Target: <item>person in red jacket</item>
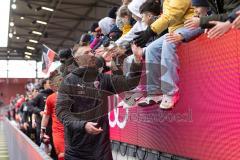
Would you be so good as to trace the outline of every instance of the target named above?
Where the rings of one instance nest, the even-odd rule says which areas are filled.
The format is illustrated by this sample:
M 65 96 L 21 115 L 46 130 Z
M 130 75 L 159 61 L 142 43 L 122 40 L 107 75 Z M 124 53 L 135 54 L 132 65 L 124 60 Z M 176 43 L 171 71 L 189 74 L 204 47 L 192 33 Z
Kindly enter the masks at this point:
M 52 94 L 47 98 L 45 107 L 44 114 L 42 119 L 41 128 L 41 139 L 46 133 L 46 127 L 48 124 L 50 116 L 52 119 L 52 129 L 53 141 L 55 149 L 56 152 L 58 156 L 58 160 L 64 160 L 64 128 L 60 121 L 57 119 L 55 111 L 56 104 L 57 94 L 58 87 L 62 79 L 62 78 L 59 71 L 57 70 L 56 70 L 50 74 L 50 86 L 54 93 Z

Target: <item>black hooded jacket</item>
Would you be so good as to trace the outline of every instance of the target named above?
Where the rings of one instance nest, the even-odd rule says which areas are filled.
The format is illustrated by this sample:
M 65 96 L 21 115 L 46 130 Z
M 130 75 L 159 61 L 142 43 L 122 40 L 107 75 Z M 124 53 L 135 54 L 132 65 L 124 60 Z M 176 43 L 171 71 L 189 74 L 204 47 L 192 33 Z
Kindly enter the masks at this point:
M 108 107 L 108 96 L 135 88 L 138 84 L 141 76 L 142 65 L 133 63 L 131 67 L 131 72 L 128 77 L 116 75 L 99 74 L 97 70 L 93 68 L 79 68 L 75 70 L 66 77 L 61 86 L 59 90 L 57 101 L 56 112 L 58 119 L 62 122 L 64 126 L 65 138 L 65 160 L 112 160 L 111 146 L 110 143 L 109 130 L 108 113 L 110 109 Z M 88 122 L 97 122 L 99 126 L 103 129 L 103 132 L 98 135 L 91 135 L 85 132 L 85 124 Z

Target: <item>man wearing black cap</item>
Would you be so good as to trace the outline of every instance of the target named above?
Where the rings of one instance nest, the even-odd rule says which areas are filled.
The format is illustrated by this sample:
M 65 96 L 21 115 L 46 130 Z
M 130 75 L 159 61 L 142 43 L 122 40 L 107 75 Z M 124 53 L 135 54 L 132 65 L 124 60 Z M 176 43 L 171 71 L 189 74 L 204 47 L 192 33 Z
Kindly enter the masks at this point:
M 225 33 L 231 29 L 232 25 L 230 20 L 229 19 L 229 14 L 236 8 L 240 5 L 240 1 L 238 0 L 207 0 L 208 3 L 211 9 L 211 10 L 214 14 L 210 16 L 205 16 L 200 18 L 196 17 L 194 17 L 186 22 L 185 25 L 185 27 L 190 28 L 196 28 L 200 26 L 202 28 L 211 28 L 208 32 L 208 37 L 211 38 L 217 38 L 221 36 Z M 202 3 L 201 0 L 193 0 L 193 2 L 198 3 Z

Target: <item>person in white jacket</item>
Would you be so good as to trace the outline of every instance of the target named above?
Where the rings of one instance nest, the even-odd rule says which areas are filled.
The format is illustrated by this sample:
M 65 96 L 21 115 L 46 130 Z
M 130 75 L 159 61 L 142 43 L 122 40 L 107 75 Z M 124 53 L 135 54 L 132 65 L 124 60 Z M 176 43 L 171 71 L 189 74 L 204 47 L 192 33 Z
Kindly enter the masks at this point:
M 136 20 L 136 22 L 130 31 L 125 35 L 118 39 L 115 43 L 119 46 L 127 42 L 130 43 L 134 40 L 133 39 L 137 37 L 137 35 L 135 33 L 146 30 L 147 26 L 143 21 L 142 23 L 142 15 L 140 13 L 140 8 L 143 3 L 147 1 L 145 0 L 133 0 L 133 1 L 129 3 L 128 8 L 131 13 L 132 13 L 132 17 Z M 133 56 L 131 55 L 126 58 L 124 62 L 124 74 L 127 74 L 130 69 L 130 65 L 133 59 Z
M 137 21 L 132 28 L 127 34 L 123 36 L 115 42 L 118 45 L 120 45 L 125 42 L 129 42 L 134 41 L 132 40 L 138 36 L 134 33 L 146 30 L 147 26 L 143 21 L 142 23 L 142 15 L 140 13 L 140 6 L 147 0 L 133 0 L 128 6 L 128 8 L 132 14 L 133 18 Z

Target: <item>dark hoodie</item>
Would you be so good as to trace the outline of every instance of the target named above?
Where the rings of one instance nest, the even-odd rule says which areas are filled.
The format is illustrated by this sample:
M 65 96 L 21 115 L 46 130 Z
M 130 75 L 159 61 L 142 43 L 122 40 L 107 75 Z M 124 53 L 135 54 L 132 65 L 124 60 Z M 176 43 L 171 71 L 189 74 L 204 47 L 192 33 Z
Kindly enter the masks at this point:
M 95 68 L 79 68 L 75 70 L 66 77 L 61 86 L 59 90 L 56 109 L 56 114 L 59 120 L 63 123 L 64 127 L 65 137 L 65 160 L 112 160 L 111 148 L 109 134 L 108 113 L 110 110 L 108 107 L 108 96 L 135 88 L 139 83 L 142 67 L 142 65 L 137 64 L 133 63 L 131 67 L 131 72 L 128 77 L 122 76 L 114 76 L 103 74 L 99 74 Z M 99 126 L 103 129 L 102 133 L 98 135 L 91 135 L 85 132 L 85 124 L 88 122 L 97 122 Z

